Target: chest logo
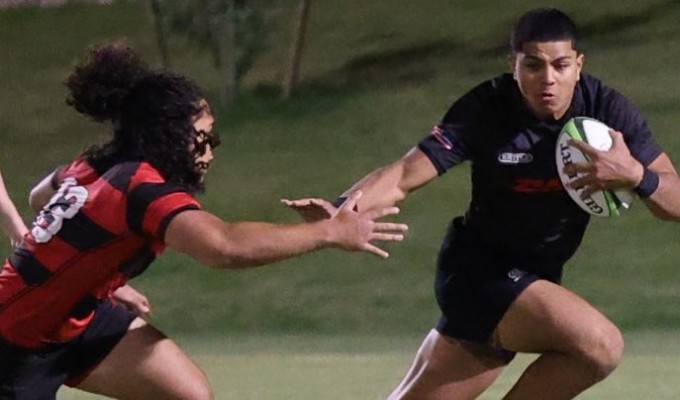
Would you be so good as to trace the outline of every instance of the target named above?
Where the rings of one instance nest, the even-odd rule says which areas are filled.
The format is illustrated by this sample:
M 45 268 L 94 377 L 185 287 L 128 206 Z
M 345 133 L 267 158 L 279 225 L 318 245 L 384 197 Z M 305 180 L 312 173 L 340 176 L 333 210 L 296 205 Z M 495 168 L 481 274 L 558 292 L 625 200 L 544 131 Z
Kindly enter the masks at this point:
M 504 153 L 500 153 L 498 157 L 498 161 L 503 164 L 523 164 L 530 163 L 534 160 L 532 154 L 526 153 L 512 153 L 506 152 Z

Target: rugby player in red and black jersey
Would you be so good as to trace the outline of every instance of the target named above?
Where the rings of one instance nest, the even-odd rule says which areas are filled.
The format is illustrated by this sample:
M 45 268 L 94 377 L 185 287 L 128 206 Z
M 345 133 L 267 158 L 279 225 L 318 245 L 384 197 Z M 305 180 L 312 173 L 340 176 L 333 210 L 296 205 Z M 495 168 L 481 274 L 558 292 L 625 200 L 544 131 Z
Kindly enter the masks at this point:
M 590 163 L 570 167 L 585 174 L 575 185 L 590 190 L 605 188 L 627 188 L 635 191 L 657 218 L 680 220 L 680 186 L 674 165 L 653 139 L 647 123 L 632 102 L 591 75 L 582 74 L 584 58 L 578 47 L 578 31 L 573 21 L 558 9 L 542 8 L 529 11 L 518 20 L 512 35 L 511 72 L 482 83 L 456 100 L 430 134 L 398 161 L 379 169 L 357 182 L 349 191 L 362 190 L 364 195 L 357 204 L 359 210 L 391 206 L 454 166 L 471 161 L 472 197 L 466 215 L 454 218 L 439 254 L 435 290 L 442 317 L 424 340 L 408 373 L 388 399 L 430 400 L 474 399 L 493 383 L 517 351 L 539 354 L 503 399 L 524 400 L 548 400 L 571 399 L 604 378 L 618 365 L 624 349 L 620 330 L 591 304 L 560 285 L 564 263 L 576 252 L 590 218 L 569 197 L 560 184 L 555 159 L 556 139 L 566 120 L 579 115 L 599 119 L 615 130 L 611 132 L 614 144 L 609 152 L 600 152 L 584 144 L 574 144 L 592 157 Z M 333 205 L 321 199 L 302 199 L 287 202 L 309 220 L 334 212 Z
M 354 192 L 348 205 L 327 221 L 285 225 L 256 222 L 227 222 L 202 209 L 195 195 L 203 189 L 203 182 L 219 140 L 213 130 L 214 116 L 196 84 L 179 75 L 150 70 L 128 46 L 117 43 L 94 49 L 65 82 L 70 91 L 67 103 L 98 122 L 113 122 L 114 137 L 105 144 L 92 146 L 73 162 L 52 172 L 31 191 L 30 203 L 41 210 L 31 230 L 6 261 L 0 275 L 0 399 L 54 399 L 61 384 L 116 398 L 135 399 L 209 399 L 213 397 L 205 375 L 177 345 L 130 310 L 112 299 L 112 293 L 142 272 L 167 246 L 184 253 L 214 268 L 243 268 L 267 264 L 322 248 L 335 247 L 350 251 L 366 251 L 386 258 L 387 253 L 374 245 L 373 241 L 401 241 L 406 225 L 375 220 L 399 212 L 394 206 L 361 213 L 352 210 L 362 193 Z

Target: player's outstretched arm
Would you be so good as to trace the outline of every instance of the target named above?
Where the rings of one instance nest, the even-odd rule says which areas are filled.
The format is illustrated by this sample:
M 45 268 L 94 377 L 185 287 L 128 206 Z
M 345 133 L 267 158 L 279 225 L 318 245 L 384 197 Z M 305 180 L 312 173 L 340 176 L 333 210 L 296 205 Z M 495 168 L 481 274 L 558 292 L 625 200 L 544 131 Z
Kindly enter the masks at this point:
M 437 176 L 437 170 L 427 156 L 417 148 L 413 148 L 400 159 L 386 166 L 377 169 L 360 180 L 344 193 L 342 197 L 359 190 L 363 193 L 357 204 L 359 210 L 368 210 L 376 208 L 393 206 L 406 197 L 409 193 L 426 184 Z M 318 220 L 333 217 L 335 209 L 332 204 L 325 200 L 316 198 L 306 198 L 295 200 L 281 200 L 284 204 L 298 212 L 307 221 Z
M 204 211 L 186 211 L 179 214 L 169 223 L 165 236 L 165 241 L 168 246 L 188 255 L 209 266 L 217 268 L 245 268 L 271 263 L 323 248 L 335 247 L 348 251 L 359 251 L 368 252 L 385 258 L 389 255 L 385 250 L 376 246 L 374 242 L 390 242 L 403 240 L 403 233 L 408 229 L 405 224 L 379 221 L 383 217 L 396 214 L 400 211 L 394 206 L 361 212 L 353 211 L 354 207 L 361 196 L 361 192 L 355 192 L 333 218 L 320 221 L 289 225 L 260 222 L 226 222 L 214 215 Z
M 14 204 L 11 200 L 6 190 L 1 173 L 0 176 L 0 225 L 5 232 L 9 237 L 13 247 L 17 245 L 28 231 Z

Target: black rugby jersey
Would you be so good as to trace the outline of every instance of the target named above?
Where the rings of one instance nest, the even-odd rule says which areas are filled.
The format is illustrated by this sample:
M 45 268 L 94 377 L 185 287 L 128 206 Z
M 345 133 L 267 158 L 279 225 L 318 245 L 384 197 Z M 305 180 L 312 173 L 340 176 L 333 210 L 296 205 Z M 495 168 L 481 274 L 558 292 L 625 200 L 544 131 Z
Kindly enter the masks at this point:
M 463 233 L 501 253 L 522 259 L 565 261 L 574 253 L 580 243 L 590 217 L 572 201 L 560 183 L 555 160 L 556 139 L 563 125 L 570 117 L 585 116 L 597 119 L 623 133 L 625 141 L 633 156 L 646 166 L 661 154 L 661 150 L 652 137 L 646 121 L 635 106 L 621 94 L 605 85 L 593 76 L 582 74 L 569 109 L 561 120 L 545 121 L 538 120 L 525 105 L 518 87 L 511 74 L 504 74 L 481 84 L 454 102 L 442 120 L 418 146 L 431 160 L 440 175 L 450 168 L 467 160 L 471 160 L 472 197 L 466 216 Z

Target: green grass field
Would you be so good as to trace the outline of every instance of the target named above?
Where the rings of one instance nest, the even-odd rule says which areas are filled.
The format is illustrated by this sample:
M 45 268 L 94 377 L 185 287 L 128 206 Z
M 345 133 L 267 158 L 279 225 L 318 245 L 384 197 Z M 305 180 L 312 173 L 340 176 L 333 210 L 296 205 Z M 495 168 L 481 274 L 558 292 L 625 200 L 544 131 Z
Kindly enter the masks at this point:
M 189 337 L 180 341 L 206 371 L 214 388 L 216 400 L 236 399 L 243 400 L 382 400 L 402 377 L 411 361 L 413 351 L 419 345 L 421 337 L 332 336 L 274 336 L 202 338 Z M 639 332 L 626 335 L 628 349 L 624 362 L 609 378 L 578 398 L 586 400 L 676 400 L 680 394 L 676 384 L 680 366 L 677 361 L 680 351 L 677 345 L 680 335 L 675 332 Z M 495 383 L 479 399 L 484 400 L 499 399 L 511 387 L 522 371 L 533 359 L 533 355 L 521 355 L 512 363 Z M 59 400 L 79 400 L 96 399 L 101 397 L 69 389 L 60 391 Z
M 296 221 L 296 217 L 279 205 L 279 198 L 309 196 L 335 197 L 362 175 L 404 153 L 426 134 L 457 95 L 506 68 L 505 50 L 511 21 L 528 8 L 545 3 L 531 0 L 462 0 L 320 1 L 313 4 L 301 91 L 287 102 L 274 95 L 287 63 L 295 0 L 259 0 L 267 4 L 266 25 L 269 30 L 267 49 L 247 75 L 242 100 L 233 111 L 217 108 L 218 127 L 225 138 L 210 175 L 204 206 L 228 220 Z M 431 289 L 436 253 L 448 220 L 465 210 L 469 195 L 468 169 L 464 165 L 415 193 L 403 204 L 400 218 L 412 226 L 406 243 L 389 246 L 392 256 L 387 262 L 368 255 L 330 251 L 308 255 L 274 266 L 228 273 L 207 270 L 186 257 L 169 252 L 134 284 L 149 295 L 155 312 L 154 323 L 171 336 L 180 336 L 212 376 L 219 398 L 258 399 L 378 399 L 402 376 L 420 339 L 438 316 Z M 63 104 L 64 90 L 61 83 L 85 48 L 107 39 L 127 37 L 151 63 L 158 65 L 151 17 L 141 3 L 121 2 L 109 7 L 78 5 L 55 9 L 0 10 L 0 167 L 12 196 L 28 220 L 27 191 L 52 168 L 73 158 L 85 145 L 107 138 L 107 128 L 88 122 Z M 680 348 L 674 339 L 680 332 L 680 226 L 654 220 L 639 201 L 630 212 L 618 219 L 593 221 L 579 253 L 567 266 L 565 284 L 603 310 L 624 330 L 632 345 L 623 366 L 612 379 L 583 398 L 604 399 L 680 398 L 672 383 L 678 371 L 673 362 Z M 680 23 L 680 4 L 676 0 L 583 2 L 562 0 L 550 3 L 570 13 L 583 27 L 586 69 L 633 98 L 647 116 L 658 140 L 674 160 L 680 160 L 680 144 L 676 132 L 680 117 Z M 178 37 L 170 41 L 173 66 L 203 84 L 210 98 L 217 100 L 217 77 L 207 57 Z M 512 368 L 492 390 L 487 398 L 497 398 L 511 380 Z M 299 344 L 319 341 L 313 352 Z M 262 367 L 262 376 L 249 376 Z

